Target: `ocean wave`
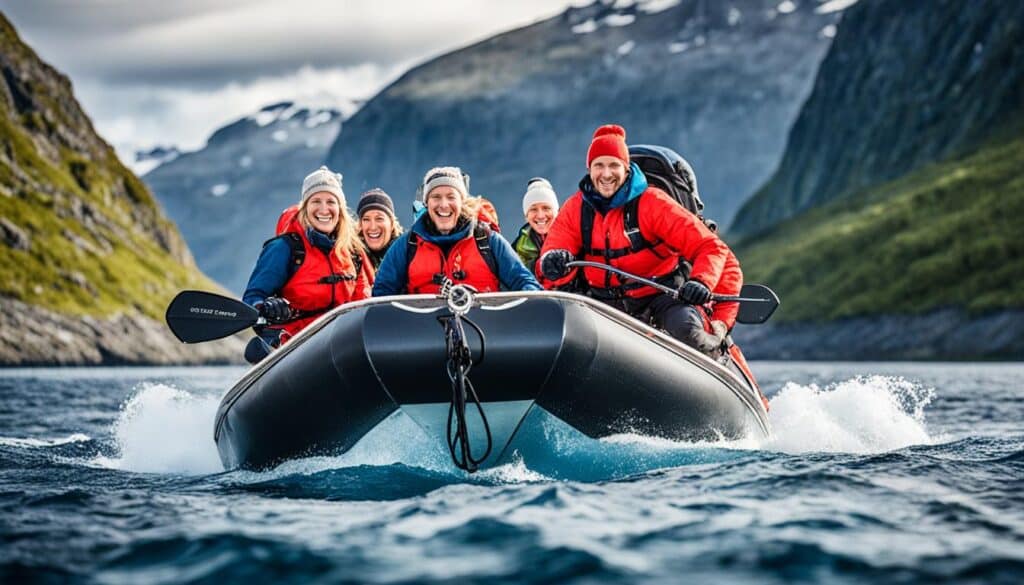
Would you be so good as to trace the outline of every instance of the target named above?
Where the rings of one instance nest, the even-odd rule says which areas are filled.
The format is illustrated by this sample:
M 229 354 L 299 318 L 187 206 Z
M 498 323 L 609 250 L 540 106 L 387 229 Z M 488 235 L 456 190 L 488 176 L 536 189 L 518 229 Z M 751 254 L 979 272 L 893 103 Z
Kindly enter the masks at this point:
M 87 435 L 82 433 L 75 433 L 65 437 L 46 438 L 0 437 L 0 446 L 4 446 L 26 448 L 44 448 L 60 446 L 75 443 L 87 442 L 93 439 Z

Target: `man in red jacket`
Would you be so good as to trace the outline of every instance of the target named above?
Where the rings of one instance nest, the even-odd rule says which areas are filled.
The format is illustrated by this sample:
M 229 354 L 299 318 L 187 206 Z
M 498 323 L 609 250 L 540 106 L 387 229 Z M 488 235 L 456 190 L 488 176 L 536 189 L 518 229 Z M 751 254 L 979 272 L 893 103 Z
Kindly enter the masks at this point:
M 727 246 L 693 214 L 683 208 L 660 189 L 649 186 L 640 168 L 630 162 L 623 127 L 605 124 L 596 130 L 587 154 L 588 175 L 580 182 L 580 190 L 566 202 L 544 242 L 537 269 L 547 288 L 568 284 L 575 276 L 575 269 L 571 270 L 566 265 L 576 258 L 606 264 L 678 289 L 678 299 L 649 286 L 630 281 L 596 268 L 584 268 L 582 278 L 591 296 L 642 319 L 648 319 L 674 337 L 708 354 L 720 347 L 722 339 L 706 330 L 699 307 L 711 302 L 712 292 L 718 284 L 730 252 Z M 633 213 L 639 220 L 639 233 L 626 233 L 624 216 Z M 680 258 L 692 264 L 689 280 L 682 282 L 679 266 Z

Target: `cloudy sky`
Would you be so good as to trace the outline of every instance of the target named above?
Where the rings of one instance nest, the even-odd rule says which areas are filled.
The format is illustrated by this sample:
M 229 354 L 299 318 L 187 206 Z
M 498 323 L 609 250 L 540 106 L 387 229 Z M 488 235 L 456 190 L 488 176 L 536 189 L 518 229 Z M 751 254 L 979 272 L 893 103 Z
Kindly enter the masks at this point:
M 497 33 L 558 14 L 571 4 L 587 4 L 585 0 L 163 0 L 0 0 L 0 9 L 42 58 L 72 78 L 76 94 L 102 135 L 117 148 L 126 163 L 134 149 L 168 144 L 191 150 L 200 147 L 214 129 L 271 103 L 293 99 L 313 106 L 334 106 L 350 114 L 353 101 L 369 97 L 412 65 Z

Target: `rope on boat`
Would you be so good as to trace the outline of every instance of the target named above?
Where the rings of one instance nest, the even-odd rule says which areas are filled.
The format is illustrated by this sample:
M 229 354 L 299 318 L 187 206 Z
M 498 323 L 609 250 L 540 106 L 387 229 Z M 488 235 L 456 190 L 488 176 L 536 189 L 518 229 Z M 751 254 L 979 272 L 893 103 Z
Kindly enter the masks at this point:
M 469 323 L 479 334 L 481 341 L 481 352 L 477 363 L 483 362 L 485 341 L 483 331 L 465 316 L 473 304 L 473 289 L 465 285 L 454 285 L 446 278 L 441 289 L 441 295 L 446 299 L 452 315 L 444 320 L 447 357 L 446 367 L 452 386 L 452 397 L 449 409 L 447 427 L 447 440 L 452 460 L 457 467 L 471 473 L 475 472 L 492 451 L 492 438 L 488 422 L 479 399 L 469 378 L 469 372 L 474 364 L 471 349 L 466 339 L 464 322 Z M 471 450 L 466 411 L 467 402 L 475 404 L 486 436 L 486 449 L 480 457 L 474 457 Z

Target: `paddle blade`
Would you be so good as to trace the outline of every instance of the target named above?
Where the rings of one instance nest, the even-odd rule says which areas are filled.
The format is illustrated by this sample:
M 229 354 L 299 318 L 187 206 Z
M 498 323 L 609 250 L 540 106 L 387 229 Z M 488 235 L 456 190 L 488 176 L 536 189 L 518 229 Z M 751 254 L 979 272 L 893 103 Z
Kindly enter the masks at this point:
M 755 284 L 746 284 L 742 288 L 739 296 L 745 299 L 751 299 L 741 302 L 736 321 L 744 324 L 760 324 L 766 322 L 772 315 L 778 307 L 780 303 L 778 296 L 767 286 Z
M 258 311 L 252 307 L 235 299 L 212 293 L 201 291 L 182 291 L 169 304 L 165 316 L 167 324 L 175 336 L 184 343 L 195 343 L 222 338 L 255 325 L 259 317 Z

